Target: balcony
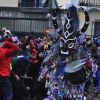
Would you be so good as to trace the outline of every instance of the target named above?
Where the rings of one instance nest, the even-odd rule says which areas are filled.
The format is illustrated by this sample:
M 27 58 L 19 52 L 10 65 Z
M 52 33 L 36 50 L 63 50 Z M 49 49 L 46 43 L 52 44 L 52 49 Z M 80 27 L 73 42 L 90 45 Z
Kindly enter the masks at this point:
M 35 4 L 37 3 L 29 2 L 25 3 L 27 2 L 22 2 L 18 5 L 21 7 L 43 7 L 43 3 Z
M 49 0 L 40 0 L 42 1 L 36 0 L 19 0 L 18 5 L 20 7 L 31 7 L 38 8 L 49 7 L 50 3 Z
M 79 6 L 90 6 L 95 7 L 100 6 L 100 0 L 79 0 Z

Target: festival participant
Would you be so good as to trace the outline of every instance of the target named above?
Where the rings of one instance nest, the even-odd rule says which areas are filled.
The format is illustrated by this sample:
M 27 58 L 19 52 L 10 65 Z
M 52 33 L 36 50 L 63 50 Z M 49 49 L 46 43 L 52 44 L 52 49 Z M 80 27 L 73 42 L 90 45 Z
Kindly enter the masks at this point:
M 96 63 L 97 63 L 98 67 L 97 74 L 96 72 L 96 77 L 94 81 L 94 86 L 98 86 L 98 90 L 100 94 L 100 88 L 99 83 L 100 85 L 99 81 L 100 75 L 99 76 L 100 70 L 100 47 L 98 47 L 97 50 L 97 56 L 94 58 L 93 58 Z
M 11 82 L 10 79 L 11 70 L 10 69 L 10 64 L 13 57 L 15 53 L 17 53 L 19 49 L 19 47 L 12 42 L 14 41 L 10 38 L 9 40 L 5 41 L 3 45 L 0 49 L 0 92 L 1 90 L 0 95 L 0 100 L 12 100 L 13 95 Z
M 24 85 L 24 80 L 22 80 L 27 78 L 28 68 L 29 62 L 29 58 L 26 56 L 22 56 L 24 57 L 13 57 L 11 64 L 12 68 L 11 80 L 12 80 L 13 91 L 14 95 L 13 93 L 14 97 L 13 95 L 13 100 L 25 100 L 25 98 L 24 97 L 29 95 L 29 93 L 25 84 Z
M 98 85 L 98 90 L 100 95 L 100 47 L 98 47 L 97 52 L 98 57 L 97 57 L 96 61 L 97 60 L 98 67 L 98 71 L 96 81 L 95 83 L 98 83 L 95 85 Z
M 79 36 L 87 30 L 89 23 L 89 17 L 87 11 L 84 11 L 86 10 L 82 8 L 85 14 L 85 22 L 83 27 L 79 31 L 79 26 L 78 13 L 77 6 L 71 5 L 68 9 L 68 11 L 64 26 L 64 30 L 60 29 L 57 23 L 56 15 L 59 10 L 59 8 L 56 9 L 53 14 L 52 19 L 54 28 L 55 28 L 60 36 L 60 43 L 55 44 L 55 47 L 50 54 L 47 55 L 43 61 L 42 66 L 41 64 L 39 79 L 40 81 L 45 80 L 46 85 L 45 85 L 48 90 L 47 94 L 48 96 L 44 99 L 46 100 L 50 99 L 51 100 L 59 100 L 59 98 L 62 100 L 67 100 L 74 99 L 83 100 L 84 90 L 85 82 L 88 80 L 90 73 L 88 69 L 84 64 L 85 64 L 86 59 L 84 60 L 77 57 L 77 37 Z M 76 0 L 74 0 L 75 3 Z
M 2 29 L 2 33 L 0 35 L 0 41 L 1 45 L 2 45 L 4 41 L 5 41 L 12 36 L 11 32 L 4 27 Z
M 100 34 L 98 34 L 98 36 L 94 38 L 93 42 L 94 40 L 94 45 L 95 43 L 98 48 L 100 45 Z
M 33 73 L 35 77 L 35 79 L 30 90 L 30 94 L 31 100 L 36 99 L 34 98 L 38 98 L 35 100 L 41 100 L 47 96 L 46 92 L 47 94 L 47 89 L 45 87 L 45 81 L 42 82 L 38 81 L 39 71 L 39 70 L 41 66 L 41 64 L 44 58 L 44 54 L 40 52 L 38 52 L 36 58 L 38 61 L 33 67 L 33 69 L 34 71 L 34 67 L 35 67 L 35 71 L 37 72 L 32 71 L 34 72 Z
M 6 36 L 7 35 L 6 30 L 7 30 L 4 26 L 2 29 L 2 33 L 0 35 L 0 42 L 4 42 L 6 39 L 5 35 Z
M 78 40 L 79 44 L 83 44 L 85 37 L 86 39 L 86 34 L 84 32 L 82 35 L 78 37 Z
M 20 55 L 24 56 L 28 56 L 30 60 L 31 58 L 33 61 L 34 58 L 30 53 L 29 49 L 26 47 L 29 45 L 30 41 L 32 38 L 34 34 L 33 30 L 32 32 L 30 32 L 28 36 L 24 39 L 24 41 L 19 44 L 20 49 L 18 53 L 19 57 Z
M 97 54 L 97 46 L 92 42 L 91 38 L 87 38 L 86 41 L 86 45 L 85 50 L 86 52 L 90 52 L 92 57 L 94 57 L 95 58 Z
M 30 47 L 31 55 L 35 58 L 33 59 L 34 60 L 30 59 L 30 65 L 28 69 L 28 75 L 27 73 L 28 77 L 32 77 L 34 79 L 27 79 L 27 83 L 26 81 L 27 86 L 29 86 L 31 88 L 33 84 L 33 82 L 34 82 L 36 78 L 38 73 L 39 73 L 38 60 L 36 59 L 38 52 L 38 51 L 35 46 L 33 42 L 32 41 L 29 43 Z

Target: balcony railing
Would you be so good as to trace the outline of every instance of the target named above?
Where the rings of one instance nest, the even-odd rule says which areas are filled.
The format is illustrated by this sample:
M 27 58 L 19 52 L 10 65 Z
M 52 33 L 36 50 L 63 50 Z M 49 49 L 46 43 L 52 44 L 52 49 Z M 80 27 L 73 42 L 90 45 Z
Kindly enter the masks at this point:
M 100 0 L 79 0 L 79 6 L 100 6 Z
M 40 3 L 36 4 L 38 3 L 28 2 L 22 2 L 18 5 L 21 7 L 43 7 L 43 3 Z
M 40 8 L 43 7 L 48 7 L 49 3 L 50 3 L 49 0 L 40 0 L 42 1 L 36 0 L 19 0 L 18 6 L 21 7 L 36 7 L 34 8 L 38 7 Z

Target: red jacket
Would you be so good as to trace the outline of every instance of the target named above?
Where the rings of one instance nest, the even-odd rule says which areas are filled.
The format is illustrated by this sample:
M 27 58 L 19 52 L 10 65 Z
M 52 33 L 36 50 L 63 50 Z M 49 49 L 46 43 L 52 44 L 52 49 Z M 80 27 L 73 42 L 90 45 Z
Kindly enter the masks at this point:
M 38 62 L 37 58 L 36 60 L 37 53 L 38 51 L 36 49 L 34 44 L 30 43 L 30 47 L 32 52 L 32 56 L 34 57 L 34 61 L 29 60 L 31 61 L 29 62 L 33 62 L 34 64 Z
M 18 53 L 19 47 L 13 43 L 7 41 L 3 44 L 5 45 L 1 47 L 0 50 L 0 77 L 5 76 L 10 76 L 11 71 L 10 70 L 10 64 L 14 53 L 15 54 L 17 51 Z

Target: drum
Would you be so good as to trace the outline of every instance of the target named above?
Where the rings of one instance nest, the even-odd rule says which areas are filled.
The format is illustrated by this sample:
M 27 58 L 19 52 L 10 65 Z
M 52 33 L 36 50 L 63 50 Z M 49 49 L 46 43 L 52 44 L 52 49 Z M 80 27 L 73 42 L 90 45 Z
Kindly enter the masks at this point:
M 84 64 L 85 64 L 85 60 L 83 63 L 82 60 L 76 60 L 74 61 L 73 61 L 68 64 L 66 64 L 64 69 L 65 73 L 67 73 L 68 78 L 73 85 L 77 85 L 81 84 L 85 82 L 89 79 L 90 71 L 86 68 Z

